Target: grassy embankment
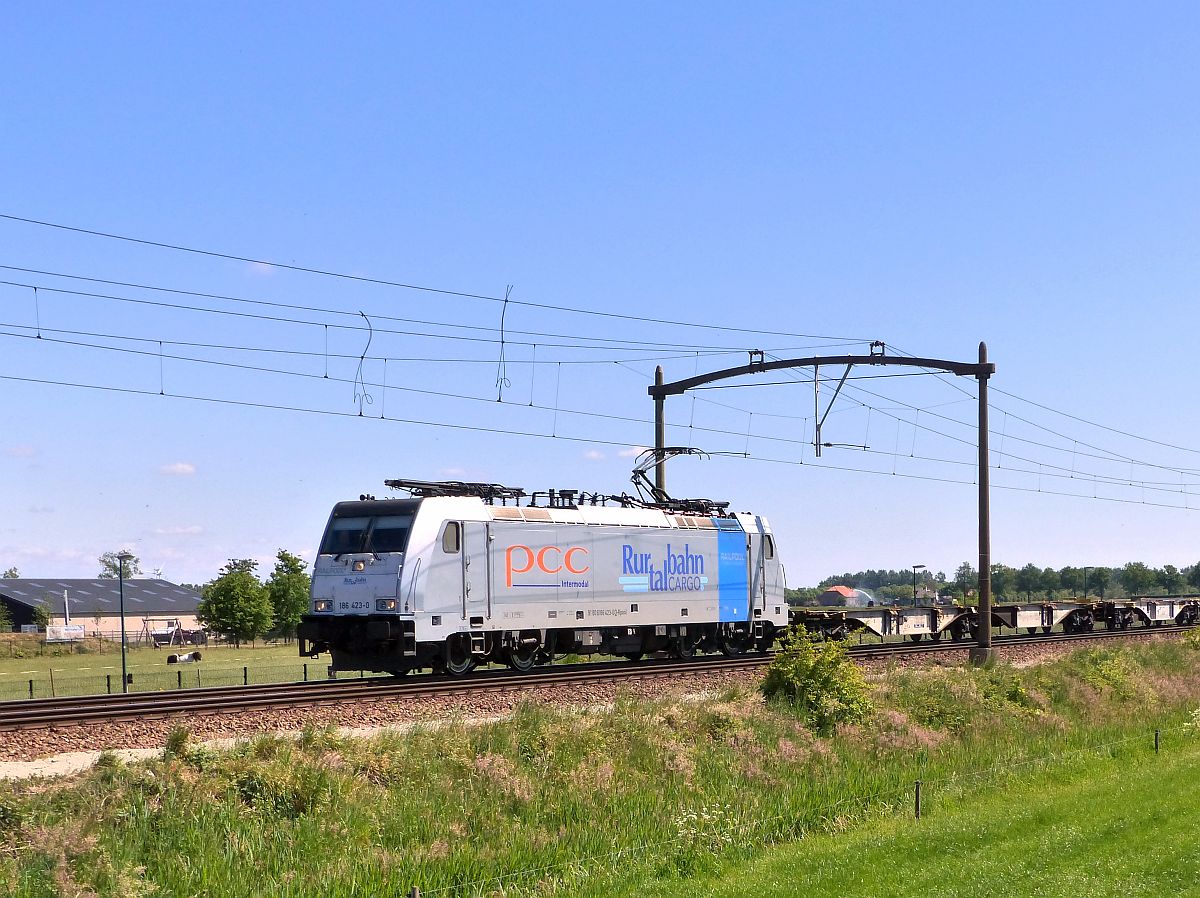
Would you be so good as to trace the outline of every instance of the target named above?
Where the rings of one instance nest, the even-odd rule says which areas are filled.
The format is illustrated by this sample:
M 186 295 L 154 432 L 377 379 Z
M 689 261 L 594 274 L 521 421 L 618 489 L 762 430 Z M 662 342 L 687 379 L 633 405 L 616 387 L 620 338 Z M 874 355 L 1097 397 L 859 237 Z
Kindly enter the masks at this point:
M 637 890 L 645 898 L 737 898 L 748 895 L 800 898 L 831 895 L 840 898 L 989 898 L 993 896 L 1055 898 L 1114 898 L 1200 895 L 1200 856 L 1190 847 L 1200 826 L 1200 739 L 1189 739 L 1156 757 L 1149 746 L 1086 758 L 1085 763 L 1056 766 L 981 795 L 924 802 L 923 817 L 918 823 L 906 817 L 877 821 L 843 834 L 816 834 L 800 843 L 766 850 L 762 856 L 715 877 Z
M 1095 650 L 1026 670 L 941 668 L 888 672 L 873 681 L 877 711 L 866 723 L 815 736 L 785 707 L 767 705 L 752 691 L 731 692 L 708 700 L 620 701 L 612 708 L 578 712 L 525 706 L 510 721 L 480 726 L 459 723 L 364 741 L 313 730 L 297 742 L 265 737 L 225 754 L 192 747 L 176 737 L 160 761 L 128 767 L 109 759 L 71 782 L 0 786 L 0 891 L 27 898 L 92 890 L 100 896 L 157 895 L 350 896 L 404 894 L 413 884 L 442 895 L 610 894 L 720 873 L 763 854 L 766 845 L 788 843 L 773 854 L 785 871 L 813 870 L 813 834 L 841 832 L 826 850 L 829 862 L 893 834 L 925 845 L 920 834 L 944 832 L 947 858 L 959 843 L 961 866 L 992 855 L 990 846 L 947 826 L 955 803 L 987 796 L 993 814 L 1029 811 L 1032 782 L 1085 782 L 1089 769 L 1110 785 L 1154 766 L 1153 729 L 1164 729 L 1165 758 L 1194 757 L 1200 740 L 1185 725 L 1200 699 L 1199 651 L 1180 641 L 1123 650 Z M 880 854 L 873 894 L 897 894 L 887 865 L 902 858 Z M 925 781 L 929 819 L 911 822 L 912 781 Z M 982 833 L 989 839 L 1020 841 L 1020 826 Z M 1157 801 L 1194 803 L 1194 792 L 1157 793 Z M 1100 860 L 1115 865 L 1124 853 L 1114 837 Z M 1064 796 L 1062 826 L 1089 822 L 1074 817 Z M 932 866 L 940 853 L 925 846 L 923 862 Z M 1182 850 L 1179 838 L 1165 838 L 1163 850 Z M 765 869 L 763 884 L 785 873 Z M 977 777 L 982 757 L 994 766 Z

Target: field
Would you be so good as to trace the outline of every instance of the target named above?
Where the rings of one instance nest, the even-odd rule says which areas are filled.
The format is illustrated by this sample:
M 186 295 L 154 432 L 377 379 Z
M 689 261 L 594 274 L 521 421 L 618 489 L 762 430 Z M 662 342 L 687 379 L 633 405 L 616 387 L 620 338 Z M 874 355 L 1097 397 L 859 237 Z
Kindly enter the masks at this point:
M 683 894 L 701 886 L 716 894 L 774 893 L 805 881 L 814 894 L 997 894 L 1001 880 L 1028 883 L 1056 861 L 1076 872 L 1044 894 L 1068 894 L 1068 884 L 1111 881 L 1131 886 L 1124 894 L 1159 894 L 1189 872 L 1186 831 L 1196 828 L 1196 789 L 1185 781 L 1200 745 L 1191 724 L 1200 698 L 1199 648 L 1182 640 L 1122 649 L 1088 650 L 1036 667 L 894 669 L 873 678 L 874 713 L 866 723 L 814 734 L 790 710 L 743 689 L 702 698 L 670 697 L 589 709 L 524 706 L 509 720 L 480 725 L 465 721 L 362 740 L 325 730 L 308 730 L 297 740 L 264 736 L 224 753 L 193 745 L 179 729 L 156 761 L 127 766 L 108 756 L 87 773 L 63 782 L 0 784 L 0 892 L 30 898 L 62 894 L 126 895 L 365 896 L 404 894 L 415 884 L 427 895 L 541 895 Z M 912 821 L 913 781 L 925 782 L 926 818 Z M 902 892 L 901 870 L 922 884 Z M 1162 731 L 1163 753 L 1154 755 L 1154 729 Z
M 311 660 L 298 657 L 296 643 L 284 644 L 230 646 L 222 645 L 158 648 L 128 646 L 126 659 L 128 670 L 133 676 L 131 691 L 239 684 L 246 678 L 252 683 L 286 682 L 304 679 L 306 662 L 309 678 L 325 678 L 328 656 Z M 32 679 L 34 697 L 93 694 L 120 691 L 121 661 L 119 642 L 88 640 L 81 646 L 53 645 L 42 646 L 36 638 L 13 636 L 0 640 L 0 700 L 29 698 Z M 193 650 L 201 651 L 202 659 L 198 664 L 167 665 L 168 655 Z

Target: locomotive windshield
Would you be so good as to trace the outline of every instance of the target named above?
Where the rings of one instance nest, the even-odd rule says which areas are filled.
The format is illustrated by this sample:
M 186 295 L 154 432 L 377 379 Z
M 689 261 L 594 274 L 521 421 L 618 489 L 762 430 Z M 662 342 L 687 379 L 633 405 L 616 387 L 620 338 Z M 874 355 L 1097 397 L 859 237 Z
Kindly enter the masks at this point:
M 321 543 L 320 553 L 335 555 L 368 552 L 379 554 L 405 551 L 413 518 L 412 514 L 402 515 L 390 515 L 333 517 Z

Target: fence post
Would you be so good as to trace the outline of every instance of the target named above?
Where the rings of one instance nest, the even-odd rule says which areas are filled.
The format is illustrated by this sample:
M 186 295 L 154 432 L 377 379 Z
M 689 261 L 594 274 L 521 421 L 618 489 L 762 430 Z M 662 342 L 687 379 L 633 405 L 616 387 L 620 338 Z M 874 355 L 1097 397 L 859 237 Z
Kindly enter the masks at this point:
M 182 682 L 182 669 L 177 670 L 177 689 L 183 689 Z
M 248 685 L 248 666 L 243 666 L 243 686 Z
M 196 680 L 197 688 L 201 687 L 201 672 L 199 667 L 197 667 L 196 672 Z
M 34 698 L 34 680 L 30 678 L 29 683 L 29 698 L 32 699 Z
M 51 690 L 52 697 L 56 697 L 56 692 L 54 680 L 53 670 L 52 666 L 49 670 L 49 675 Z
M 1156 754 L 1159 753 L 1160 745 L 1160 730 L 1155 728 L 1154 735 L 1154 750 Z
M 106 688 L 107 694 L 112 694 L 111 674 L 106 674 Z
M 922 784 L 921 780 L 915 780 L 915 794 L 914 805 L 915 819 L 919 820 L 921 817 L 921 788 Z
M 308 664 L 304 663 L 303 667 L 304 673 L 304 682 L 308 682 Z
M 414 886 L 410 891 L 408 898 L 420 898 L 421 893 L 419 888 Z

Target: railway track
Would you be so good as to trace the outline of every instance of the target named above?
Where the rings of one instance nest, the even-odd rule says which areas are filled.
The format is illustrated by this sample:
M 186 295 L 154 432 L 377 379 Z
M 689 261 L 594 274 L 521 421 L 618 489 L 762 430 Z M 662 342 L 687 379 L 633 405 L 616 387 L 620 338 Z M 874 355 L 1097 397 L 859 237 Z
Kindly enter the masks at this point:
M 749 655 L 730 658 L 713 657 L 685 660 L 620 661 L 540 668 L 526 674 L 508 670 L 487 671 L 463 678 L 437 675 L 400 679 L 390 677 L 250 686 L 208 687 L 179 691 L 67 697 L 0 702 L 0 731 L 8 731 L 173 717 L 177 715 L 272 709 L 452 695 L 483 691 L 495 692 L 520 691 L 539 686 L 562 686 L 617 682 L 628 679 L 674 678 L 684 675 L 758 668 L 770 663 L 771 655 Z M 928 641 L 913 643 L 849 644 L 849 655 L 866 660 L 969 650 L 972 642 Z M 1068 635 L 1000 636 L 993 641 L 997 648 L 1087 641 L 1159 633 L 1177 633 L 1189 628 L 1157 628 Z

